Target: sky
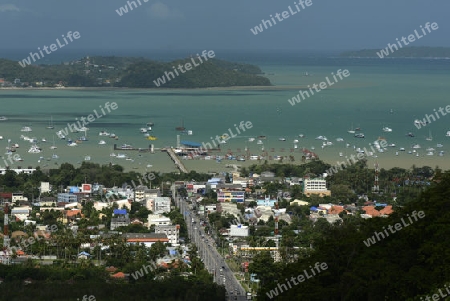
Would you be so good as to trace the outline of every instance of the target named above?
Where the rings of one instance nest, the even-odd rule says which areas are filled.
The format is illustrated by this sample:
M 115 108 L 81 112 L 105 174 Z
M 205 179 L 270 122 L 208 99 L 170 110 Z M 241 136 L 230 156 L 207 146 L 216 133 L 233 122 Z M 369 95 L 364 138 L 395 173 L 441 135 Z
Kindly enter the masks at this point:
M 58 38 L 70 31 L 80 33 L 80 38 L 70 43 L 66 49 L 89 49 L 138 50 L 147 49 L 164 50 L 187 49 L 205 49 L 268 50 L 277 49 L 300 50 L 350 50 L 384 48 L 389 43 L 394 43 L 396 38 L 412 34 L 427 22 L 437 22 L 439 28 L 411 44 L 411 46 L 443 46 L 450 47 L 450 21 L 448 14 L 450 7 L 450 0 L 311 0 L 312 4 L 285 19 L 255 35 L 250 29 L 261 24 L 262 19 L 269 20 L 269 15 L 289 11 L 289 6 L 296 12 L 294 0 L 229 0 L 225 1 L 209 0 L 138 0 L 134 0 L 138 7 L 120 16 L 115 10 L 127 5 L 127 0 L 0 0 L 0 25 L 2 29 L 0 51 L 15 49 L 35 50 L 39 47 L 52 44 Z

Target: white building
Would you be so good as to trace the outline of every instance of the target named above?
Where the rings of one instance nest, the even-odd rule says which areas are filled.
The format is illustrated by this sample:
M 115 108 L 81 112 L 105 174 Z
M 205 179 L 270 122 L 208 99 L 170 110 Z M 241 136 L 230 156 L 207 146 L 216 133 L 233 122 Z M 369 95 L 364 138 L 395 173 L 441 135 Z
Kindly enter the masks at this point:
M 153 225 L 171 225 L 171 221 L 170 218 L 157 214 L 149 214 L 148 217 L 148 228 L 152 227 L 150 226 Z
M 326 180 L 324 179 L 316 178 L 318 179 L 304 179 L 304 182 L 303 193 L 308 196 L 312 194 L 317 194 L 320 196 L 330 196 L 331 194 L 330 190 L 327 190 L 326 184 Z
M 170 212 L 171 202 L 170 198 L 168 197 L 157 197 L 153 199 L 152 210 L 155 215 L 156 214 L 166 213 Z
M 165 234 L 169 240 L 169 242 L 173 245 L 178 245 L 179 241 L 179 235 L 180 225 L 156 225 L 155 228 L 155 233 L 159 234 L 160 233 Z
M 248 226 L 238 225 L 231 225 L 230 228 L 229 236 L 233 236 L 246 237 L 249 235 L 249 228 Z

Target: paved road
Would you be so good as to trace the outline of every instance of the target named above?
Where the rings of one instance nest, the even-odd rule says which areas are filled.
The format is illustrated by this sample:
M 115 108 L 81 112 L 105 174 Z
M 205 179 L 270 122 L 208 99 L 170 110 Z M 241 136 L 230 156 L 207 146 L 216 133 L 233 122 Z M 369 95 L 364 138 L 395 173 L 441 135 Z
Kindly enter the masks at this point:
M 223 257 L 219 254 L 214 246 L 214 240 L 206 234 L 200 225 L 200 221 L 197 215 L 190 210 L 190 203 L 183 199 L 177 197 L 176 202 L 180 209 L 180 213 L 183 215 L 187 225 L 190 241 L 195 243 L 198 249 L 199 255 L 208 271 L 214 276 L 214 282 L 225 286 L 228 295 L 230 300 L 236 300 L 240 301 L 247 300 L 246 292 L 240 284 L 233 273 L 228 266 Z

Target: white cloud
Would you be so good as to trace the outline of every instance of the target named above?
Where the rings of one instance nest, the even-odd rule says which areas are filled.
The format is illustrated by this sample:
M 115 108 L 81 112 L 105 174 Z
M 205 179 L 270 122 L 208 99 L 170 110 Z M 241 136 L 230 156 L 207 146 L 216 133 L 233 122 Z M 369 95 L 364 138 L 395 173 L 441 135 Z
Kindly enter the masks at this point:
M 171 10 L 168 6 L 163 3 L 159 2 L 157 2 L 152 4 L 148 10 L 150 16 L 156 19 L 166 19 L 183 18 L 183 14 L 179 11 L 175 10 Z
M 16 6 L 12 4 L 3 4 L 5 5 L 0 5 L 0 12 L 15 11 L 20 11 L 20 9 Z

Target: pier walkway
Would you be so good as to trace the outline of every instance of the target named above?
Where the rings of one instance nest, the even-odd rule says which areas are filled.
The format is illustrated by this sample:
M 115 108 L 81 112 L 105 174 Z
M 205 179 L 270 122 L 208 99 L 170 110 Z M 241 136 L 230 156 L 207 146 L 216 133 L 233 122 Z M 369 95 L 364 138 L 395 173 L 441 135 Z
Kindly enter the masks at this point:
M 172 148 L 169 147 L 165 149 L 165 150 L 175 164 L 178 169 L 182 172 L 184 173 L 188 173 L 188 171 L 177 155 L 175 153 Z

